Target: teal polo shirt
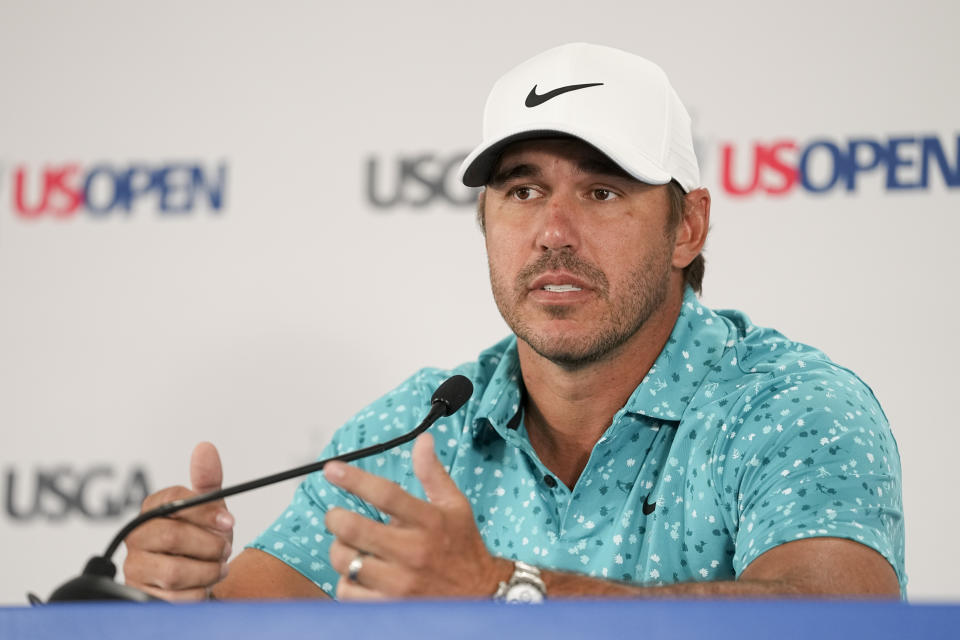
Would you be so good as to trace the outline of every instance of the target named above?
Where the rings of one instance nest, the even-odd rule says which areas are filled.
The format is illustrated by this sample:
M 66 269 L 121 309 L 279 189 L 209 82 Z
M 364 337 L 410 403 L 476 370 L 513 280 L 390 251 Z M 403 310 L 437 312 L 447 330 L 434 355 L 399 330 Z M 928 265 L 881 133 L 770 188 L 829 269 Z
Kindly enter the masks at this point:
M 826 536 L 852 539 L 876 550 L 892 564 L 905 595 L 904 544 L 898 451 L 886 418 L 871 390 L 850 371 L 830 361 L 821 351 L 789 340 L 774 330 L 756 327 L 740 311 L 710 311 L 688 288 L 676 326 L 651 369 L 595 445 L 584 471 L 572 489 L 557 481 L 529 443 L 524 425 L 516 337 L 507 338 L 455 370 L 423 369 L 359 413 L 337 431 L 321 457 L 328 457 L 387 440 L 414 428 L 425 415 L 435 387 L 455 372 L 471 378 L 475 389 L 471 400 L 455 415 L 439 420 L 432 428 L 438 456 L 473 507 L 476 524 L 491 553 L 553 569 L 646 585 L 736 579 L 757 556 L 778 545 L 798 539 Z M 282 560 L 333 596 L 339 575 L 329 566 L 328 551 L 333 538 L 324 527 L 324 514 L 331 506 L 345 507 L 382 522 L 388 517 L 370 505 L 332 485 L 317 472 L 299 484 L 289 508 L 250 545 Z M 425 498 L 411 465 L 411 444 L 352 464 L 399 483 L 408 493 Z

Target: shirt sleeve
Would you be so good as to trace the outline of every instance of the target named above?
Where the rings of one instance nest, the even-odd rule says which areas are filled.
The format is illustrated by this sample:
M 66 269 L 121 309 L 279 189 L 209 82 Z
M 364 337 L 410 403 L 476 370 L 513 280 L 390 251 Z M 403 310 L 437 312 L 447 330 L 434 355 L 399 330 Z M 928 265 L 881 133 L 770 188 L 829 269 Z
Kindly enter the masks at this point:
M 795 540 L 818 537 L 837 537 L 856 541 L 878 551 L 893 566 L 905 596 L 904 539 L 901 494 L 901 472 L 898 450 L 885 416 L 870 389 L 851 373 L 830 363 L 806 363 L 802 361 L 759 385 L 755 383 L 740 403 L 732 431 L 719 446 L 726 458 L 720 482 L 734 497 L 736 530 L 734 568 L 738 577 L 754 559 L 774 547 Z
M 273 555 L 315 583 L 330 596 L 334 598 L 339 575 L 329 564 L 329 549 L 334 539 L 324 524 L 325 515 L 332 506 L 345 508 L 384 523 L 388 517 L 369 504 L 327 482 L 322 473 L 318 472 L 306 477 L 297 488 L 290 504 L 270 526 L 247 546 Z M 357 414 L 335 433 L 331 442 L 321 454 L 322 459 L 389 440 L 412 430 L 427 413 L 433 386 L 443 379 L 445 372 L 423 370 Z M 350 463 L 395 481 L 412 493 L 418 493 L 419 485 L 413 474 L 411 460 L 412 442 L 375 456 Z

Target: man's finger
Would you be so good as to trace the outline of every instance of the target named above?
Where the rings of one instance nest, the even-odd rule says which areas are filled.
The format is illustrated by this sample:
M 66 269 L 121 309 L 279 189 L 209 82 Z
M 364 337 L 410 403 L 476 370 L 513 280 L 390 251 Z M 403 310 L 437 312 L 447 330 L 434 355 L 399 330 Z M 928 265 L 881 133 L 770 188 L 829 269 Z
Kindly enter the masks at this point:
M 174 486 L 165 488 L 147 496 L 143 501 L 141 512 L 144 512 L 174 501 L 193 497 L 194 493 L 188 488 L 181 486 Z
M 345 578 L 341 578 L 337 586 L 336 592 L 337 600 L 344 601 L 381 601 L 387 599 L 386 595 L 351 582 Z
M 209 599 L 209 590 L 206 588 L 196 588 L 184 590 L 166 590 L 146 585 L 137 585 L 136 588 L 153 596 L 169 602 L 190 602 L 201 601 Z
M 226 509 L 222 500 L 212 503 L 201 505 L 174 513 L 170 517 L 190 522 L 214 530 L 230 532 L 234 523 L 233 517 Z M 151 510 L 165 504 L 179 500 L 195 497 L 196 493 L 182 486 L 176 486 L 163 489 L 147 497 L 142 504 L 141 513 Z
M 216 447 L 210 442 L 200 442 L 193 450 L 190 463 L 190 476 L 192 488 L 196 493 L 201 494 L 219 490 L 222 485 L 223 474 L 221 461 Z
M 223 535 L 211 531 L 204 526 L 173 518 L 158 518 L 142 525 L 129 534 L 126 542 L 129 549 L 137 548 L 147 552 L 162 553 L 193 558 L 201 560 L 216 561 L 229 556 L 231 544 Z
M 324 523 L 326 527 L 336 538 L 330 550 L 331 565 L 337 570 L 346 569 L 347 564 L 352 558 L 335 557 L 339 545 L 346 545 L 354 555 L 358 549 L 388 560 L 403 560 L 417 544 L 418 538 L 414 531 L 377 522 L 351 511 L 341 508 L 331 508 L 326 514 Z
M 416 439 L 412 453 L 413 468 L 416 476 L 420 481 L 430 502 L 439 505 L 462 501 L 462 493 L 447 472 L 445 468 L 436 456 L 432 434 L 424 433 Z
M 362 554 L 356 549 L 337 540 L 331 545 L 330 552 L 331 565 L 340 575 L 337 591 L 337 599 L 370 600 L 397 596 L 404 593 L 401 589 L 403 585 L 403 576 L 410 573 L 399 566 L 367 553 Z M 349 577 L 350 563 L 359 556 L 361 560 L 361 567 L 353 581 Z
M 207 493 L 218 490 L 222 487 L 223 474 L 221 461 L 217 449 L 211 442 L 200 442 L 193 450 L 190 463 L 190 475 L 193 491 L 199 494 Z M 226 510 L 226 506 L 223 500 L 211 502 L 209 508 L 214 510 L 212 527 L 222 531 L 231 532 L 234 522 L 232 515 Z M 192 518 L 189 514 L 181 517 Z
M 226 563 L 222 561 L 211 562 L 178 556 L 146 552 L 134 549 L 130 553 L 124 565 L 124 575 L 127 583 L 137 587 L 153 587 L 165 590 L 182 590 L 207 587 L 221 580 L 226 574 Z
M 331 462 L 324 467 L 324 475 L 327 480 L 372 505 L 381 511 L 405 522 L 420 522 L 425 516 L 430 507 L 427 503 L 410 495 L 394 482 L 341 462 Z

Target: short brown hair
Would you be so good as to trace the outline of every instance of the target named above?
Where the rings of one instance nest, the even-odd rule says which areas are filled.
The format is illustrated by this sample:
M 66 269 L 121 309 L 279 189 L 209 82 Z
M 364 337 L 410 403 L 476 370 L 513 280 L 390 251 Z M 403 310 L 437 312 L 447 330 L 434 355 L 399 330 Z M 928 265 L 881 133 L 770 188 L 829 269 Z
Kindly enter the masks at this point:
M 682 222 L 685 211 L 686 193 L 677 181 L 673 180 L 666 186 L 670 211 L 670 219 L 673 230 Z M 702 291 L 702 283 L 705 271 L 705 258 L 701 252 L 684 270 L 684 280 L 699 296 Z M 485 191 L 482 191 L 478 197 L 477 210 L 477 224 L 485 235 Z

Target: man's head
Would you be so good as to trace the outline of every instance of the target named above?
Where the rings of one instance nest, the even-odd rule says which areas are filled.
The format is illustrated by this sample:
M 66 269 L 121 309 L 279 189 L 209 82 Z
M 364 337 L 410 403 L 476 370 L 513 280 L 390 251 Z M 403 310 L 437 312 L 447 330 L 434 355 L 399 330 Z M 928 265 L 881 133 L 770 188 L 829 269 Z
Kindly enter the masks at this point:
M 511 143 L 527 139 L 563 136 L 577 137 L 593 146 L 636 179 L 649 184 L 668 184 L 672 217 L 678 224 L 683 214 L 683 196 L 700 186 L 699 168 L 693 145 L 690 117 L 662 69 L 644 58 L 614 48 L 574 42 L 550 49 L 517 66 L 498 80 L 488 97 L 484 113 L 483 140 L 463 162 L 460 172 L 463 183 L 468 186 L 485 186 L 501 154 Z M 686 281 L 698 294 L 701 290 L 705 265 L 703 255 L 698 255 L 685 270 Z M 481 198 L 478 219 L 483 229 L 483 202 Z
M 677 299 L 685 280 L 699 291 L 703 270 L 701 251 L 709 217 L 709 193 L 699 187 L 699 171 L 693 150 L 689 117 L 662 71 L 644 59 L 607 47 L 577 44 L 554 48 L 520 65 L 495 83 L 484 113 L 484 141 L 464 160 L 460 175 L 467 186 L 485 186 L 478 212 L 486 237 L 494 295 L 502 314 L 518 336 L 549 359 L 571 365 L 598 360 L 636 334 L 662 307 L 668 296 Z

